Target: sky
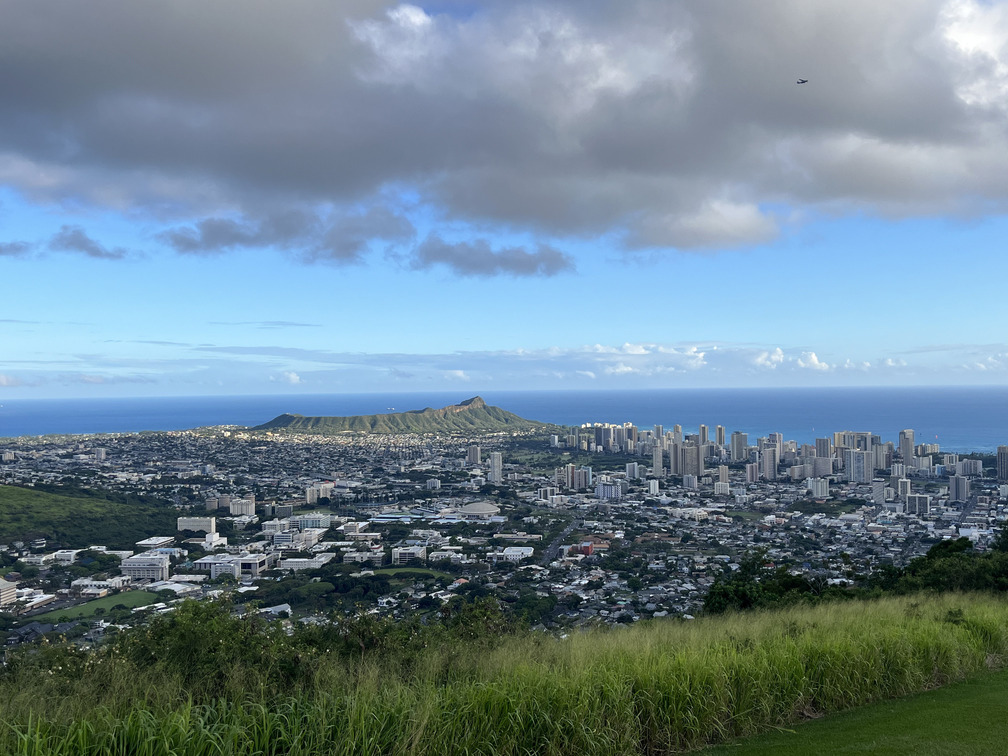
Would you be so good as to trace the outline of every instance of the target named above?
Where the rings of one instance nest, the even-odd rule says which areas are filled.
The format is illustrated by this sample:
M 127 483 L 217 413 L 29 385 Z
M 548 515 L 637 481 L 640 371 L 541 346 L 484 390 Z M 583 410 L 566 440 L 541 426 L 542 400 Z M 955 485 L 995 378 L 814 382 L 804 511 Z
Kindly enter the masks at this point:
M 389 3 L 366 0 L 175 0 L 169 3 L 98 0 L 0 0 L 0 398 L 29 398 L 407 391 L 791 386 L 996 385 L 1008 380 L 1008 304 L 1008 3 L 969 0 L 549 1 Z

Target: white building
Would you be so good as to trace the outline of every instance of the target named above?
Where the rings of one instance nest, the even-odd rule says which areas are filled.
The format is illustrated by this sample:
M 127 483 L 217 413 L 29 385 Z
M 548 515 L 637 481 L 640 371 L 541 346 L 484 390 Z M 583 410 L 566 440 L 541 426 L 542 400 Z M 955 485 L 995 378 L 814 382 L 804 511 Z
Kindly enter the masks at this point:
M 806 480 L 806 487 L 811 493 L 814 498 L 819 498 L 824 499 L 829 497 L 829 487 L 827 479 L 819 478 L 810 478 Z
M 392 550 L 392 565 L 394 566 L 424 562 L 427 556 L 427 549 L 423 546 L 411 546 L 409 547 L 394 547 Z
M 503 483 L 502 462 L 502 456 L 500 452 L 491 452 L 489 462 L 489 470 L 488 479 L 490 483 L 497 485 Z
M 168 580 L 170 559 L 167 554 L 139 554 L 121 561 L 120 568 L 122 574 L 130 577 L 133 581 L 142 580 Z
M 16 601 L 17 597 L 17 591 L 16 584 L 12 583 L 0 578 L 0 607 L 8 606 Z

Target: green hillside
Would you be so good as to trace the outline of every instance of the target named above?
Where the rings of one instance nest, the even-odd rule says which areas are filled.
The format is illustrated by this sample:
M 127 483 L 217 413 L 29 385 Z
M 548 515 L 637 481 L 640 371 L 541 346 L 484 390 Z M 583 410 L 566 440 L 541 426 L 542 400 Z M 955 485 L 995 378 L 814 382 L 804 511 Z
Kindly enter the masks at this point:
M 112 499 L 82 491 L 67 495 L 0 484 L 0 543 L 9 543 L 16 540 L 27 541 L 36 538 L 46 538 L 53 546 L 58 545 L 65 548 L 81 548 L 97 544 L 118 548 L 132 548 L 135 542 L 155 534 L 174 535 L 178 512 L 166 504 L 157 503 L 149 497 L 118 497 Z
M 283 431 L 324 435 L 351 432 L 383 434 L 517 431 L 524 430 L 546 429 L 547 424 L 525 419 L 498 407 L 490 406 L 481 398 L 477 396 L 457 404 L 437 409 L 431 408 L 395 413 L 340 417 L 306 416 L 294 414 L 283 414 L 267 423 L 257 426 L 251 430 Z

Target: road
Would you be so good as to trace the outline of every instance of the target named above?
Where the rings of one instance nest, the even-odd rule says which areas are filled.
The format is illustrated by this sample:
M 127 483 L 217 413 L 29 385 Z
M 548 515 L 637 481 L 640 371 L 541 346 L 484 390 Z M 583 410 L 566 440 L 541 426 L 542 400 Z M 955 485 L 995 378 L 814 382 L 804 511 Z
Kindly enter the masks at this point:
M 555 555 L 557 549 L 570 534 L 577 528 L 581 527 L 582 523 L 576 519 L 571 521 L 565 529 L 546 547 L 540 560 L 541 566 L 546 566 Z

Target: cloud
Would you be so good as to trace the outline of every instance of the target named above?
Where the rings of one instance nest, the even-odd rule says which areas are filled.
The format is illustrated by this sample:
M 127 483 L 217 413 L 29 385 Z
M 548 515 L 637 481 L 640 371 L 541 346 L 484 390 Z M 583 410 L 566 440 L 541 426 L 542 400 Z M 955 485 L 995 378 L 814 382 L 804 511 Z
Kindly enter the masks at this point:
M 250 392 L 261 388 L 264 374 L 275 386 L 311 385 L 317 392 L 356 390 L 405 390 L 428 391 L 459 385 L 473 385 L 479 392 L 512 389 L 562 389 L 576 384 L 601 389 L 632 388 L 798 386 L 811 385 L 828 377 L 839 385 L 854 385 L 916 382 L 944 385 L 949 376 L 969 376 L 977 382 L 1003 383 L 1008 375 L 1008 351 L 968 345 L 936 361 L 932 352 L 898 361 L 892 358 L 863 359 L 859 354 L 839 355 L 824 362 L 813 349 L 730 343 L 624 343 L 435 353 L 351 352 L 272 345 L 191 345 L 149 342 L 151 354 L 142 358 L 103 353 L 49 354 L 54 359 L 19 363 L 17 376 L 7 373 L 5 385 L 100 384 L 157 382 L 161 387 L 219 387 Z
M 809 351 L 804 351 L 796 361 L 797 366 L 806 369 L 820 371 L 829 371 L 832 367 L 818 358 L 815 352 Z
M 641 371 L 622 362 L 615 365 L 607 366 L 604 370 L 605 373 L 611 375 L 624 375 L 637 373 Z
M 533 252 L 516 246 L 493 251 L 488 241 L 481 239 L 472 242 L 448 243 L 435 235 L 431 235 L 414 250 L 411 263 L 414 269 L 429 268 L 438 265 L 444 265 L 457 274 L 464 276 L 489 276 L 501 274 L 516 276 L 551 276 L 574 269 L 573 259 L 550 246 L 540 245 Z
M 22 381 L 16 377 L 4 374 L 0 374 L 0 387 L 15 387 L 25 385 Z
M 754 358 L 753 363 L 758 367 L 773 369 L 784 362 L 784 353 L 780 347 L 776 347 L 774 350 L 761 352 Z
M 110 249 L 93 239 L 80 226 L 63 225 L 60 229 L 49 241 L 49 248 L 53 250 L 80 253 L 92 258 L 113 260 L 125 258 L 127 254 L 126 250 L 120 247 Z
M 294 251 L 306 261 L 359 262 L 375 243 L 393 244 L 411 241 L 416 232 L 410 220 L 385 207 L 375 206 L 362 211 L 335 211 L 327 214 L 293 208 L 270 214 L 263 218 L 204 218 L 189 226 L 177 227 L 161 233 L 158 239 L 182 254 L 220 254 L 238 249 L 275 247 Z
M 769 206 L 903 217 L 943 213 L 1003 212 L 1008 205 L 1008 47 L 1008 15 L 1001 4 L 975 0 L 828 0 L 812 6 L 793 0 L 752 3 L 629 0 L 607 4 L 560 0 L 417 7 L 362 0 L 320 2 L 98 3 L 54 0 L 6 6 L 0 34 L 0 63 L 20 75 L 0 82 L 5 117 L 0 129 L 0 182 L 37 203 L 65 203 L 147 219 L 163 243 L 182 254 L 213 254 L 275 246 L 307 262 L 356 263 L 379 248 L 412 246 L 421 217 L 452 226 L 454 243 L 416 249 L 417 268 L 439 263 L 463 275 L 550 275 L 574 268 L 566 243 L 605 237 L 616 249 L 709 250 L 758 244 L 776 236 L 785 222 Z M 96 257 L 122 257 L 122 250 L 83 234 L 66 233 L 66 248 Z M 481 245 L 506 233 L 544 240 L 545 246 L 504 256 Z
M 122 384 L 153 384 L 158 382 L 152 376 L 131 374 L 107 374 L 80 373 L 76 374 L 61 374 L 57 379 L 60 383 L 69 384 L 99 385 Z
M 12 257 L 23 256 L 32 250 L 33 245 L 27 242 L 18 241 L 12 242 L 0 242 L 0 257 Z
M 276 321 L 211 321 L 209 325 L 240 326 L 252 326 L 257 328 L 266 330 L 290 328 L 320 328 L 320 324 L 278 320 Z

